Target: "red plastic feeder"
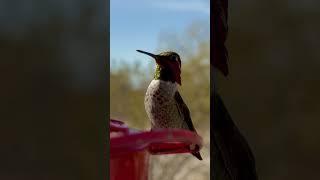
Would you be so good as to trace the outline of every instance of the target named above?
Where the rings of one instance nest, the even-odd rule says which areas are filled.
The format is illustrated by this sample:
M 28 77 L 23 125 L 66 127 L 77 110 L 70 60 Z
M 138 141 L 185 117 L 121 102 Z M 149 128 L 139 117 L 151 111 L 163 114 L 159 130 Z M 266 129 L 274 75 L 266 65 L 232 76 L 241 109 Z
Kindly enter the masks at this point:
M 179 129 L 165 129 L 150 131 L 139 131 L 128 128 L 123 122 L 115 120 L 110 120 L 110 180 L 148 180 L 149 155 L 162 154 L 168 154 L 187 153 L 199 151 L 202 146 L 202 138 L 195 133 L 191 131 Z M 199 145 L 199 149 L 192 149 L 195 145 Z

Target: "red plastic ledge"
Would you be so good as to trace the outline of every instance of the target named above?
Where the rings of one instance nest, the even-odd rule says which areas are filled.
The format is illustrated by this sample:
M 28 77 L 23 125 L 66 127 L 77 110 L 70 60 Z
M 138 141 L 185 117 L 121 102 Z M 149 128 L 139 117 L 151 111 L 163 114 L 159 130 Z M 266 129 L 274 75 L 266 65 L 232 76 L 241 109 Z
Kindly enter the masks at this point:
M 127 153 L 146 150 L 151 154 L 169 154 L 184 153 L 195 152 L 200 150 L 202 146 L 202 138 L 196 133 L 191 131 L 180 129 L 163 129 L 148 131 L 129 131 L 129 129 L 122 121 L 110 120 L 110 136 L 112 132 L 121 132 L 121 134 L 117 136 L 110 137 L 110 150 L 111 156 L 121 155 L 123 153 Z M 197 148 L 191 148 L 197 146 Z

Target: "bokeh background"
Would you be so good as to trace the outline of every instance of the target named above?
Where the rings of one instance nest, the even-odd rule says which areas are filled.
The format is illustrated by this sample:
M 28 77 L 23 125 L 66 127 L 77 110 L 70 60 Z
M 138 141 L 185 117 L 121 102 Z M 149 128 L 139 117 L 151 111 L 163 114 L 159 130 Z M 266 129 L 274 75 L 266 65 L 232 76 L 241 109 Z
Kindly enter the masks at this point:
M 287 1 L 281 0 L 255 1 L 247 0 L 245 1 L 229 1 L 229 34 L 227 42 L 230 58 L 230 75 L 227 79 L 219 76 L 217 86 L 233 119 L 247 139 L 255 155 L 258 174 L 261 180 L 277 180 L 320 179 L 319 171 L 320 149 L 320 123 L 319 119 L 320 115 L 320 77 L 319 73 L 320 63 L 319 43 L 320 39 L 320 25 L 319 21 L 320 13 L 320 1 Z
M 155 61 L 146 56 L 135 51 L 139 49 L 154 53 L 158 53 L 162 51 L 169 50 L 176 51 L 182 57 L 182 85 L 179 90 L 185 102 L 189 107 L 194 125 L 198 132 L 204 138 L 204 146 L 201 152 L 204 160 L 200 161 L 191 155 L 187 154 L 160 156 L 152 156 L 150 172 L 149 178 L 155 180 L 194 180 L 209 179 L 210 171 L 210 155 L 209 151 L 210 143 L 210 88 L 210 70 L 209 66 L 210 48 L 209 0 L 180 0 L 156 1 L 138 0 L 134 1 L 126 0 L 111 0 L 110 49 L 111 60 L 110 71 L 110 117 L 115 119 L 122 120 L 132 128 L 143 130 L 150 130 L 150 122 L 147 117 L 144 107 L 144 96 L 148 86 L 152 79 L 155 68 Z
M 143 107 L 143 95 L 152 75 L 154 64 L 149 58 L 135 53 L 137 48 L 157 52 L 164 49 L 173 49 L 180 53 L 183 59 L 183 69 L 181 94 L 190 108 L 195 125 L 199 132 L 205 139 L 206 145 L 202 151 L 204 156 L 209 156 L 208 130 L 209 124 L 209 78 L 208 72 L 209 42 L 208 1 L 166 1 L 162 4 L 152 4 L 149 9 L 143 6 L 156 1 L 130 1 L 119 0 L 120 4 L 110 8 L 115 13 L 122 14 L 127 21 L 113 20 L 111 11 L 111 23 L 119 23 L 123 27 L 115 30 L 116 24 L 111 25 L 111 49 L 119 41 L 118 50 L 111 51 L 110 94 L 107 81 L 108 69 L 108 17 L 106 1 L 71 0 L 67 1 L 58 0 L 36 1 L 5 0 L 0 2 L 0 114 L 1 118 L 0 145 L 0 179 L 103 179 L 107 168 L 103 155 L 103 144 L 107 136 L 105 132 L 106 119 L 109 110 L 107 96 L 111 94 L 110 108 L 111 116 L 125 121 L 134 128 L 143 129 L 149 126 Z M 239 127 L 251 146 L 256 158 L 257 168 L 260 179 L 280 180 L 285 179 L 319 179 L 318 168 L 320 146 L 319 117 L 320 107 L 319 103 L 320 77 L 318 73 L 320 66 L 319 40 L 320 24 L 318 24 L 320 1 L 246 0 L 246 1 L 229 1 L 229 35 L 227 43 L 230 55 L 230 77 L 226 79 L 218 76 L 218 89 L 235 122 Z M 169 179 L 173 176 L 177 179 L 192 179 L 192 174 L 199 179 L 209 179 L 208 160 L 200 162 L 186 156 L 180 156 L 159 160 L 159 165 L 164 167 L 176 157 L 178 168 L 166 169 L 164 174 L 159 167 L 152 178 Z M 124 41 L 112 40 L 113 33 L 121 33 Z M 140 18 L 131 18 L 133 14 L 137 14 Z M 126 35 L 120 32 L 129 30 Z M 165 10 L 161 14 L 157 9 Z M 156 20 L 147 22 L 147 18 Z
M 88 179 L 105 179 L 107 166 L 104 156 L 104 145 L 107 138 L 106 129 L 108 106 L 108 70 L 107 65 L 108 59 L 107 18 L 107 8 L 106 1 L 96 1 L 74 0 L 70 1 L 58 0 L 36 1 L 5 0 L 0 2 L 0 117 L 1 122 L 0 129 L 0 179 L 5 180 L 24 179 L 28 180 L 43 179 L 53 180 Z

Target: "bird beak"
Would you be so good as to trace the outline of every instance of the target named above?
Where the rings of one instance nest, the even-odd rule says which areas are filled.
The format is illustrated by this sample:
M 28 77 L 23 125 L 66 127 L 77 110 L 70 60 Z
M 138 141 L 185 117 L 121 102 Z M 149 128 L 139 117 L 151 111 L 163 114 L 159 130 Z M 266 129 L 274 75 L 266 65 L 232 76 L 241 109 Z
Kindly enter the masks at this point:
M 147 52 L 140 50 L 138 50 L 136 51 L 150 56 L 157 60 L 158 59 L 158 55 L 157 55 Z

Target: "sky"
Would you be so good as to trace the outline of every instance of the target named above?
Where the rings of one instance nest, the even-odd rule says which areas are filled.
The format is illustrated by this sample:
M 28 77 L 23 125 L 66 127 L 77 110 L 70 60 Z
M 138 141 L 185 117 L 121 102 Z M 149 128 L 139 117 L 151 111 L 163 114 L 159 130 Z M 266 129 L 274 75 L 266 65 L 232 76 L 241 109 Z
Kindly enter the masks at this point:
M 111 61 L 115 61 L 124 60 L 129 63 L 135 60 L 139 61 L 147 57 L 135 51 L 138 49 L 153 52 L 157 49 L 159 34 L 164 31 L 174 32 L 178 33 L 182 32 L 194 21 L 209 21 L 209 17 L 210 9 L 209 0 L 111 0 L 110 3 L 110 51 Z M 142 64 L 147 61 L 141 61 Z

